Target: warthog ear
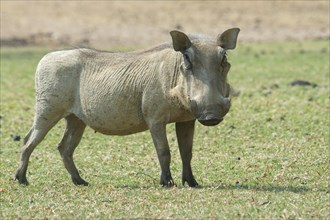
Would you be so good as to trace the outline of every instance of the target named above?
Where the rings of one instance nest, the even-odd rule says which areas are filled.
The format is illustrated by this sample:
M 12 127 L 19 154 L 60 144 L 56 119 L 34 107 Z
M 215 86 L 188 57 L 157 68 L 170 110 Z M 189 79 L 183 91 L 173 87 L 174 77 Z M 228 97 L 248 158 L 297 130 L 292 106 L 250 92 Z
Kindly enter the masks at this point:
M 174 50 L 177 51 L 183 52 L 187 50 L 192 44 L 190 40 L 187 35 L 182 32 L 178 31 L 171 31 L 170 33 L 172 38 L 173 46 Z
M 217 45 L 227 50 L 230 49 L 235 49 L 237 40 L 238 34 L 240 31 L 240 29 L 238 28 L 232 28 L 225 31 L 221 34 L 218 35 L 217 40 Z

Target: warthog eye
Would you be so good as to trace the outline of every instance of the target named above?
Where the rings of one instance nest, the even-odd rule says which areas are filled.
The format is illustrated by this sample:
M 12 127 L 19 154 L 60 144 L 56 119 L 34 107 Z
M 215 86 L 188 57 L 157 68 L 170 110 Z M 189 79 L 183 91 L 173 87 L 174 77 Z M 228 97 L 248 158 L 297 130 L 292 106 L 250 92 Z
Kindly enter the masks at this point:
M 224 70 L 229 64 L 227 61 L 226 53 L 221 62 L 221 66 Z
M 225 53 L 223 57 L 221 62 L 222 64 L 227 62 L 227 53 Z
M 191 70 L 192 68 L 192 63 L 189 57 L 185 52 L 183 55 L 185 64 L 185 68 L 188 70 Z
M 220 65 L 219 69 L 220 67 L 220 73 L 222 77 L 226 78 L 231 66 L 229 62 L 228 63 L 227 58 L 228 57 L 224 56 L 221 61 Z

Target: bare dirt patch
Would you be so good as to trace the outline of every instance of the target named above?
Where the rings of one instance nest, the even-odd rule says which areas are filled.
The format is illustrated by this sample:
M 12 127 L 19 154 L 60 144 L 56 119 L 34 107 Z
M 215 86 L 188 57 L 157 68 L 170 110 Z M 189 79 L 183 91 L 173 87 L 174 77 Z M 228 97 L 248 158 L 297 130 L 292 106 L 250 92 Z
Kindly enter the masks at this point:
M 159 1 L 155 2 L 147 1 L 73 1 L 69 2 L 61 1 L 1 1 L 1 46 L 23 46 L 27 45 L 48 46 L 85 46 L 98 47 L 144 46 L 156 44 L 160 42 L 169 41 L 169 30 L 178 29 L 190 33 L 202 33 L 215 36 L 227 28 L 235 26 L 241 28 L 240 41 L 273 41 L 329 38 L 329 1 L 188 1 Z

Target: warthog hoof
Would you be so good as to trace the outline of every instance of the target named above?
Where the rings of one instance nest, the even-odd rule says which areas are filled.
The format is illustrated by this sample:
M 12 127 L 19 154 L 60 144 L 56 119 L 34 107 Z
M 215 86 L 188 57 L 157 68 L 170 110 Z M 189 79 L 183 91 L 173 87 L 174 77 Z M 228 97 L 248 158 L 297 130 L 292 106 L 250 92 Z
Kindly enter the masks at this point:
M 88 185 L 90 184 L 81 178 L 77 179 L 76 179 L 72 178 L 72 182 L 76 185 L 90 186 Z
M 198 184 L 194 177 L 192 173 L 191 168 L 189 169 L 184 169 L 182 173 L 182 185 L 184 186 L 186 181 L 188 183 L 189 187 L 197 187 L 198 185 Z
M 170 174 L 164 175 L 162 174 L 160 178 L 160 184 L 164 187 L 171 187 L 175 186 L 175 184 Z
M 19 184 L 26 185 L 26 186 L 30 184 L 29 183 L 26 178 L 27 177 L 20 177 L 19 173 L 17 173 L 14 178 L 14 180 L 18 180 Z
M 182 182 L 183 187 L 185 184 L 185 182 L 187 182 L 190 188 L 191 187 L 198 187 L 199 184 L 198 184 L 196 180 L 192 177 L 193 178 L 186 179 L 188 178 L 184 178 L 183 177 Z
M 176 186 L 176 185 L 172 179 L 166 182 L 161 182 L 160 184 L 164 187 L 168 187 L 169 188 L 175 186 Z

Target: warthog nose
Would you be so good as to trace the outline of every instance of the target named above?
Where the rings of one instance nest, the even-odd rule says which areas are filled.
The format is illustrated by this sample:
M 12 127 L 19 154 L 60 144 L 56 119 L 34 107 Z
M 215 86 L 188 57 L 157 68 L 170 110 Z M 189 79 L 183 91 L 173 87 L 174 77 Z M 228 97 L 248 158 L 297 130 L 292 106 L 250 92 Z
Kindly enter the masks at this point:
M 220 123 L 223 119 L 224 118 L 220 118 L 211 116 L 206 116 L 197 120 L 202 124 L 206 126 L 214 126 Z

